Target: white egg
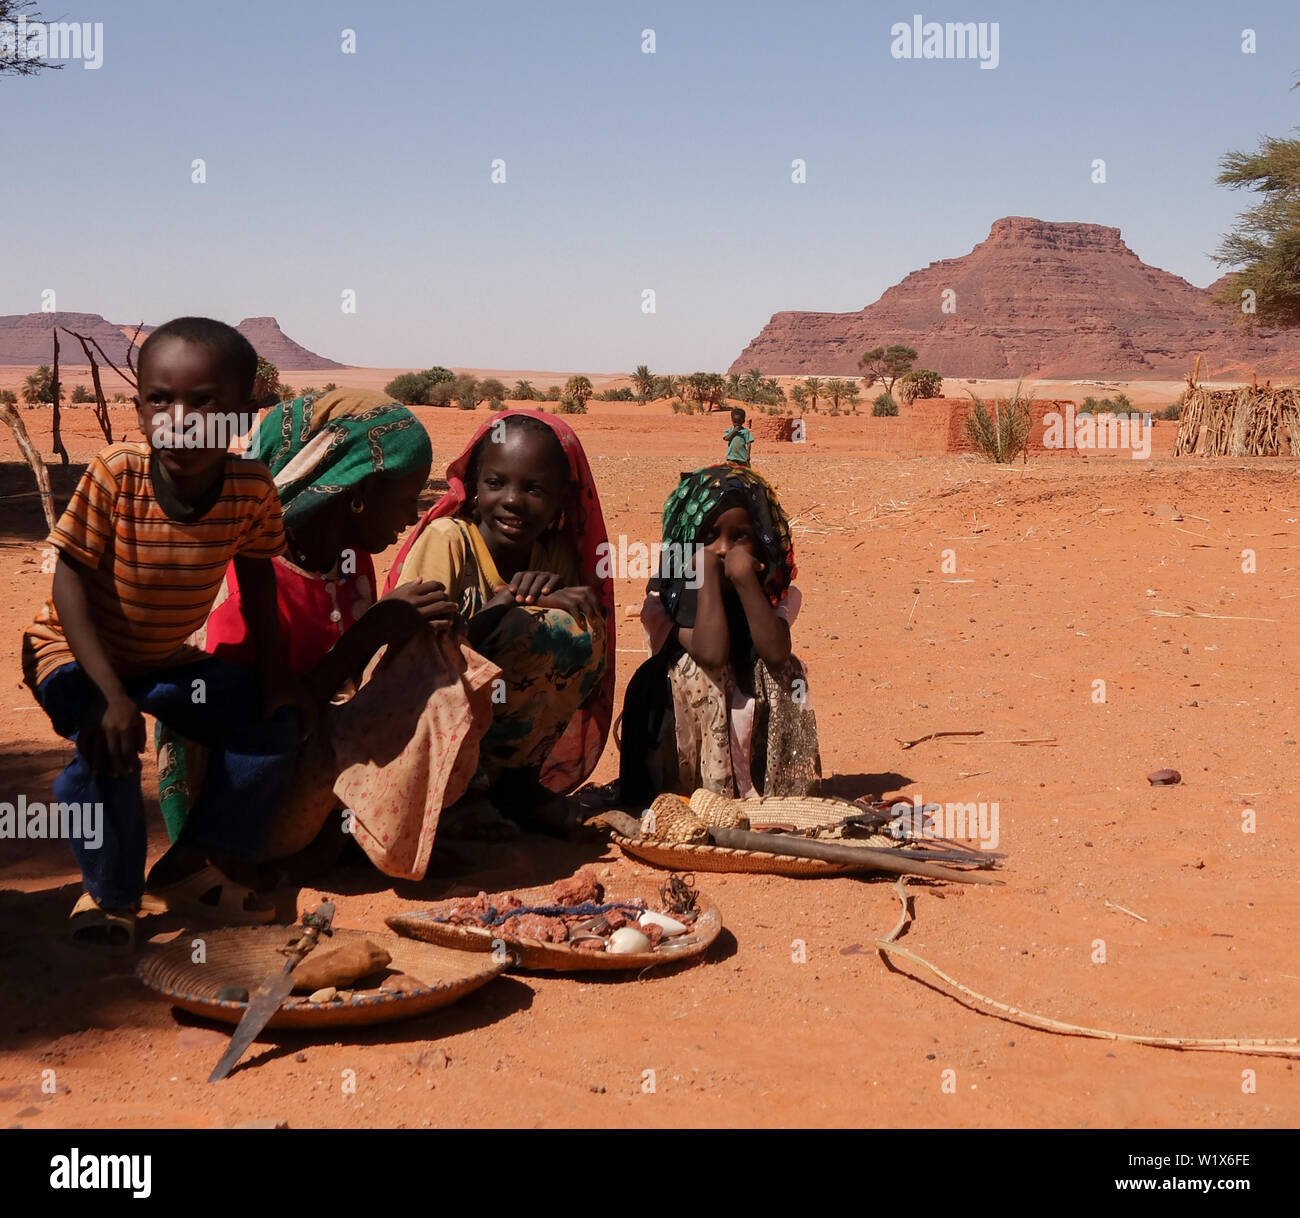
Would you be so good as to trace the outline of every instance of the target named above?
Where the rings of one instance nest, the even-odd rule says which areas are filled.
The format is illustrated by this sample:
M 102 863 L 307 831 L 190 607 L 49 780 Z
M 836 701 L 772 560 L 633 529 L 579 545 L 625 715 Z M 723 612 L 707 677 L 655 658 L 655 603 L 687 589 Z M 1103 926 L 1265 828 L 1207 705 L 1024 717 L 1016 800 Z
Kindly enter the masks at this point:
M 666 915 L 651 911 L 645 911 L 638 920 L 640 925 L 658 925 L 663 931 L 664 937 L 673 937 L 686 933 L 689 927 Z
M 607 951 L 613 953 L 635 953 L 649 951 L 651 946 L 649 939 L 638 930 L 630 926 L 625 926 L 614 931 L 609 937 Z

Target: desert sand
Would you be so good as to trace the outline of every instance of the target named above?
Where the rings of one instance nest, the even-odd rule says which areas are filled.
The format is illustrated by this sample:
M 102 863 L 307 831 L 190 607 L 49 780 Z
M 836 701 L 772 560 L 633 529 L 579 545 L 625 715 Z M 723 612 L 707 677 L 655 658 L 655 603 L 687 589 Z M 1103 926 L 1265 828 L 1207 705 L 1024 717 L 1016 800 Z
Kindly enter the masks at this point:
M 757 444 L 754 462 L 777 486 L 793 521 L 804 606 L 794 642 L 807 667 L 832 792 L 997 802 L 1003 887 L 913 886 L 915 922 L 900 942 L 981 993 L 1057 1019 L 1121 1032 L 1204 1037 L 1295 1037 L 1300 975 L 1294 928 L 1300 920 L 1300 679 L 1300 468 L 1290 460 L 1172 460 L 1173 423 L 1158 425 L 1154 459 L 1045 455 L 1005 468 L 967 457 L 903 459 L 883 451 L 878 419 L 813 417 L 805 445 Z M 80 886 L 65 844 L 5 842 L 0 858 L 5 984 L 0 1000 L 0 1120 L 27 1126 L 218 1127 L 277 1117 L 296 1127 L 744 1125 L 1265 1127 L 1300 1123 L 1292 1063 L 1281 1059 L 1167 1050 L 1045 1034 L 983 1015 L 885 965 L 871 945 L 898 920 L 898 900 L 887 880 L 701 875 L 698 883 L 720 903 L 727 928 L 704 964 L 656 976 L 609 981 L 522 974 L 504 978 L 440 1013 L 375 1031 L 276 1035 L 259 1042 L 219 1087 L 204 1082 L 229 1033 L 179 1017 L 135 981 L 128 967 L 67 946 L 63 926 Z M 592 461 L 611 535 L 655 541 L 661 503 L 681 469 L 722 457 L 723 415 L 678 417 L 659 404 L 597 403 L 573 421 Z M 447 896 L 547 882 L 591 860 L 605 878 L 653 874 L 617 851 L 526 838 L 514 845 L 466 847 L 473 871 L 396 887 L 373 869 L 348 868 L 296 896 L 301 911 L 330 895 L 343 925 L 383 930 L 383 916 Z M 20 681 L 19 634 L 50 587 L 37 553 L 44 530 L 35 498 L 5 500 L 0 559 L 9 594 L 0 610 L 2 789 L 46 792 L 68 752 Z M 487 413 L 423 409 L 439 473 Z M 618 584 L 619 693 L 644 653 L 636 614 L 643 588 Z M 87 410 L 66 409 L 64 435 L 76 464 L 102 445 Z M 396 370 L 350 369 L 340 373 L 282 373 L 288 383 L 382 385 Z M 1169 404 L 1182 388 L 1176 381 L 1120 384 L 1139 408 Z M 0 433 L 6 494 L 31 490 L 8 433 Z M 1111 390 L 1057 382 L 1039 394 L 1074 400 Z M 1164 766 L 1182 771 L 1182 786 L 1152 788 L 1145 775 Z M 47 413 L 23 410 L 36 442 L 48 453 Z M 905 748 L 898 742 L 955 729 L 984 732 Z M 612 741 L 593 780 L 614 778 L 618 757 Z M 134 434 L 131 412 L 117 407 L 114 434 Z M 77 472 L 55 469 L 56 488 L 65 498 Z M 546 385 L 547 373 L 496 372 Z M 45 1069 L 55 1071 L 56 1094 L 41 1091 Z M 356 1094 L 341 1088 L 344 1070 L 356 1071 Z M 166 840 L 155 819 L 151 858 Z

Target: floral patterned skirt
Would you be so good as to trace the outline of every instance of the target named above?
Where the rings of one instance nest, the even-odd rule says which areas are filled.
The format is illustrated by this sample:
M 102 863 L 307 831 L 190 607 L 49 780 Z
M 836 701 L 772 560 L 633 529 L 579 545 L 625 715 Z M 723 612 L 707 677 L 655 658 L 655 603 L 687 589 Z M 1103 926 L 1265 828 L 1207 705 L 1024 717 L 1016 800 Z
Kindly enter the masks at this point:
M 270 833 L 266 858 L 284 858 L 306 847 L 335 813 L 380 871 L 394 877 L 419 879 L 427 868 L 441 811 L 463 796 L 477 774 L 489 782 L 508 769 L 540 767 L 578 708 L 600 690 L 607 659 L 604 621 L 580 622 L 562 611 L 521 606 L 504 615 L 476 650 L 451 635 L 426 632 L 381 657 L 351 700 L 328 707 L 317 730 L 304 747 L 288 799 Z M 202 748 L 159 732 L 160 799 L 173 840 L 202 778 Z

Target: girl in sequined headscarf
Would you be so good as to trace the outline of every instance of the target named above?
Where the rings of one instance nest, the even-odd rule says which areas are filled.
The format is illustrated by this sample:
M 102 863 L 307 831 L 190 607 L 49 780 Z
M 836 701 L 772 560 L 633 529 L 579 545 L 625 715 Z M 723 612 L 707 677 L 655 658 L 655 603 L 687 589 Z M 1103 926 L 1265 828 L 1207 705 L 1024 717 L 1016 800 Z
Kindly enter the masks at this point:
M 791 650 L 790 628 L 801 606 L 788 520 L 772 487 L 752 469 L 728 463 L 685 474 L 665 505 L 660 575 L 650 581 L 641 616 L 653 656 L 633 677 L 624 704 L 621 777 L 623 802 L 632 805 L 665 790 L 688 794 L 700 786 L 732 797 L 811 794 L 821 778 L 816 729 L 804 666 Z

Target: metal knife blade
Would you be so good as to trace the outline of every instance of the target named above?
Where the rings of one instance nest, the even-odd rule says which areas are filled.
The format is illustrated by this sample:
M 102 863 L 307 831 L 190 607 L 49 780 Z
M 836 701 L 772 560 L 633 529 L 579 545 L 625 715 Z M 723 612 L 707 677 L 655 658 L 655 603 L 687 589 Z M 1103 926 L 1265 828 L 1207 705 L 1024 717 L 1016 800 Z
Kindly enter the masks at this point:
M 278 1010 L 293 989 L 293 972 L 302 959 L 317 945 L 321 934 L 329 934 L 335 910 L 332 902 L 323 902 L 315 912 L 303 917 L 304 933 L 286 949 L 288 958 L 282 970 L 269 976 L 253 994 L 226 1050 L 208 1078 L 209 1083 L 219 1081 L 228 1075 L 247 1049 Z

